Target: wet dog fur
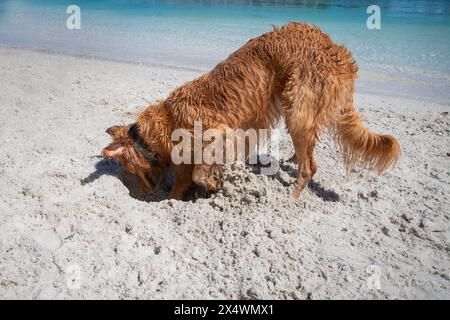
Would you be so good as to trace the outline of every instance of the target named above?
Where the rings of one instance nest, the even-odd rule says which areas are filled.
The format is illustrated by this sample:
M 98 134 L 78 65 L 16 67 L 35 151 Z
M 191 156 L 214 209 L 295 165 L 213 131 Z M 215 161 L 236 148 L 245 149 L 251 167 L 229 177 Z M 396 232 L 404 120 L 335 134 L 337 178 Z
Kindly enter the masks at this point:
M 144 188 L 148 189 L 161 174 L 160 168 L 170 166 L 176 172 L 176 181 L 170 194 L 170 198 L 181 199 L 193 182 L 212 190 L 221 189 L 220 167 L 211 167 L 205 164 L 185 164 L 175 165 L 171 163 L 171 151 L 175 147 L 170 134 L 177 128 L 193 129 L 194 121 L 202 121 L 203 131 L 210 128 L 271 129 L 283 116 L 295 150 L 294 159 L 298 167 L 298 176 L 292 195 L 297 198 L 316 172 L 317 166 L 313 154 L 317 138 L 325 131 L 331 132 L 343 152 L 345 165 L 348 169 L 357 164 L 382 172 L 396 162 L 400 152 L 400 146 L 393 136 L 376 134 L 364 127 L 361 118 L 353 105 L 353 96 L 358 68 L 351 54 L 344 46 L 333 43 L 330 37 L 315 27 L 307 24 L 292 22 L 252 39 L 209 72 L 175 90 L 164 100 L 154 104 L 138 114 L 136 118 L 139 133 L 146 145 L 158 158 L 159 163 L 151 165 L 134 147 L 131 139 L 127 133 L 129 126 L 117 126 L 107 129 L 114 141 L 103 150 L 103 156 L 116 158 L 125 168 L 139 177 Z

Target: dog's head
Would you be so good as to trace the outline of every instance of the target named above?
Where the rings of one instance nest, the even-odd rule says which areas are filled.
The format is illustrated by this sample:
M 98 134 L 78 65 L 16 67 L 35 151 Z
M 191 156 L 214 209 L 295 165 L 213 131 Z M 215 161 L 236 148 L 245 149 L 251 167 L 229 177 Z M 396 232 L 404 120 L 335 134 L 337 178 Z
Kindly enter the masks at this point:
M 138 177 L 141 185 L 145 191 L 149 191 L 159 182 L 163 169 L 150 159 L 144 148 L 129 131 L 134 129 L 132 125 L 128 125 L 126 126 L 114 126 L 107 129 L 106 131 L 112 138 L 113 142 L 102 150 L 102 156 L 106 158 L 113 158 L 123 165 L 124 168 Z

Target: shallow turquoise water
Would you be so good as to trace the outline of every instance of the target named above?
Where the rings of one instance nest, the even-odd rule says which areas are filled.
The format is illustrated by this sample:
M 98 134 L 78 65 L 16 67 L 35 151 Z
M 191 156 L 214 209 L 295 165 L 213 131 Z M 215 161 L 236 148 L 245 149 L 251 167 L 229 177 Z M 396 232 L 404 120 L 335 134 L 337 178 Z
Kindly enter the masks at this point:
M 71 54 L 201 69 L 208 69 L 251 38 L 271 29 L 272 24 L 281 25 L 288 21 L 299 20 L 315 24 L 331 35 L 335 41 L 346 45 L 353 53 L 363 71 L 416 81 L 418 85 L 424 82 L 433 84 L 433 89 L 425 95 L 450 98 L 450 62 L 450 1 L 298 1 L 246 1 L 242 0 L 214 1 L 148 1 L 102 0 L 98 1 L 0 0 L 0 45 L 6 45 L 58 51 Z M 374 2 L 381 7 L 381 30 L 369 30 L 366 26 L 366 7 Z M 69 4 L 78 4 L 81 9 L 81 30 L 68 30 L 65 25 L 67 17 L 66 9 Z M 382 82 L 375 79 L 373 86 L 383 86 Z M 365 88 L 370 90 L 371 82 L 366 82 Z

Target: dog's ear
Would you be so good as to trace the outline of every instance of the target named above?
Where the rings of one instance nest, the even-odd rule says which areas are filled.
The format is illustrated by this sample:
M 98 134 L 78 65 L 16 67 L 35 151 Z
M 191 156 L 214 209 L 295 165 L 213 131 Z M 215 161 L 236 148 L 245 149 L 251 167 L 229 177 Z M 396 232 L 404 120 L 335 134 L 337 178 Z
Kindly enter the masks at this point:
M 118 157 L 123 153 L 125 145 L 125 140 L 119 140 L 121 141 L 117 141 L 110 144 L 102 150 L 102 156 L 106 158 L 114 158 Z
M 120 130 L 124 127 L 122 126 L 113 126 L 109 128 L 106 130 L 106 134 L 107 133 L 112 137 L 114 137 L 119 131 Z

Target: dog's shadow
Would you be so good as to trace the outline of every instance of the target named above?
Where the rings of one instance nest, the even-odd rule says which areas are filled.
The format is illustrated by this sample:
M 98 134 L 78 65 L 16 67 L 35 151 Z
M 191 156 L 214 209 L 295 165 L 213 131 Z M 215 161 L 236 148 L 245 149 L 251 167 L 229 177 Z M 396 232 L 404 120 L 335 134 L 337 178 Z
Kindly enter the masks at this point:
M 81 184 L 84 185 L 92 182 L 104 175 L 113 176 L 117 178 L 128 190 L 129 194 L 131 197 L 140 201 L 151 202 L 158 202 L 168 199 L 171 188 L 175 181 L 175 174 L 167 170 L 163 175 L 158 185 L 151 191 L 147 192 L 143 190 L 139 182 L 139 180 L 136 176 L 124 169 L 122 165 L 113 159 L 103 158 L 95 164 L 95 171 L 85 178 L 81 180 Z M 191 200 L 194 201 L 200 198 L 206 198 L 210 197 L 212 193 L 204 190 L 195 184 L 185 199 L 187 201 Z
M 95 164 L 95 171 L 93 172 L 87 177 L 81 180 L 81 185 L 91 183 L 104 175 L 113 176 L 117 178 L 128 190 L 130 196 L 135 199 L 147 202 L 157 202 L 168 198 L 170 187 L 162 183 L 150 192 L 145 192 L 142 188 L 137 177 L 123 168 L 122 165 L 113 159 L 103 158 Z
M 311 180 L 308 184 L 309 189 L 317 196 L 323 200 L 324 201 L 336 202 L 340 201 L 340 196 L 336 192 L 332 190 L 328 190 L 322 187 L 319 183 L 314 181 L 315 180 Z
M 278 180 L 283 186 L 288 187 L 291 183 L 285 180 L 280 173 L 281 170 L 285 172 L 292 177 L 297 177 L 298 173 L 297 170 L 289 160 L 279 160 L 275 158 L 268 155 L 262 155 L 267 158 L 269 158 L 264 161 L 269 165 L 262 165 L 259 163 L 256 165 L 251 166 L 252 171 L 256 173 L 261 173 L 261 168 L 269 166 L 279 168 L 275 174 L 271 175 L 273 179 Z M 308 188 L 318 197 L 325 201 L 336 202 L 340 201 L 340 196 L 336 192 L 332 190 L 328 190 L 321 186 L 320 183 L 311 180 L 308 184 Z

